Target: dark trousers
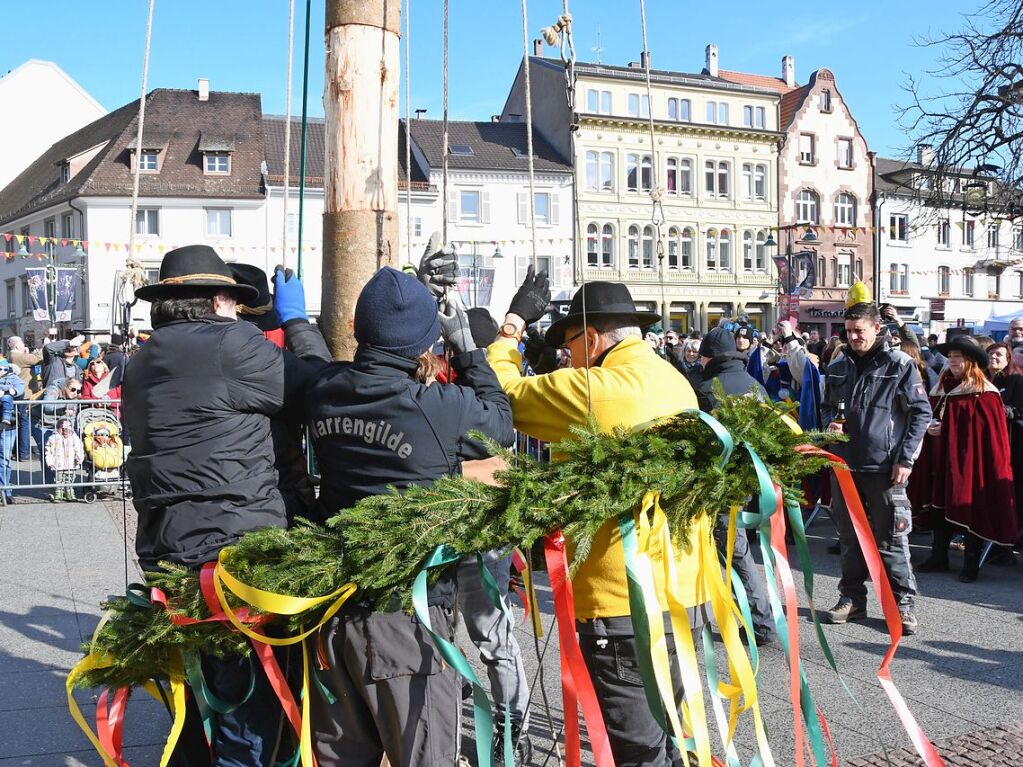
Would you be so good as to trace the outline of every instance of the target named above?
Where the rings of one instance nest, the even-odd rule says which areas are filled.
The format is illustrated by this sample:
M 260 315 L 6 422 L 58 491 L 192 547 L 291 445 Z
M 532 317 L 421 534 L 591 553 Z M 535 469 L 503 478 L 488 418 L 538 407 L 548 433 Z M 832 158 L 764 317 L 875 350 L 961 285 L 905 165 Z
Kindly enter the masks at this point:
M 415 617 L 400 612 L 376 612 L 356 607 L 333 619 L 320 638 L 320 647 L 329 666 L 320 677 L 338 700 L 331 706 L 318 691 L 313 693 L 310 701 L 315 755 L 320 767 L 378 767 L 385 753 L 392 767 L 432 767 L 454 764 L 457 757 L 457 735 L 461 701 L 461 687 L 458 674 L 442 659 L 431 638 Z M 453 611 L 440 607 L 430 607 L 430 618 L 434 631 L 451 641 L 454 633 Z
M 908 536 L 912 528 L 912 511 L 905 485 L 892 485 L 889 473 L 863 472 L 851 472 L 859 494 L 895 598 L 900 606 L 912 606 L 918 588 L 910 561 Z M 838 528 L 841 551 L 841 577 L 838 591 L 858 605 L 865 605 L 867 593 L 865 584 L 869 574 L 844 498 L 837 484 L 837 479 L 832 479 L 833 516 Z
M 740 528 L 736 531 L 732 562 L 732 566 L 739 576 L 749 601 L 754 633 L 761 640 L 772 640 L 776 635 L 776 630 L 766 585 L 761 577 L 750 548 L 747 530 Z M 723 561 L 727 551 L 727 537 L 729 517 L 725 515 L 718 515 L 713 532 L 716 544 Z M 730 580 L 730 574 L 726 574 L 726 578 Z
M 619 767 L 671 767 L 679 762 L 681 757 L 650 711 L 639 669 L 637 644 L 634 635 L 606 634 L 602 631 L 631 630 L 631 619 L 626 616 L 622 618 L 599 619 L 577 624 L 580 630 L 579 638 L 582 654 L 593 683 L 608 735 L 615 765 Z M 683 701 L 683 688 L 677 665 L 677 655 L 673 634 L 666 635 L 676 706 Z
M 31 424 L 29 416 L 29 404 L 19 404 L 17 408 L 18 427 L 17 432 L 17 451 L 19 460 L 28 460 L 31 456 Z

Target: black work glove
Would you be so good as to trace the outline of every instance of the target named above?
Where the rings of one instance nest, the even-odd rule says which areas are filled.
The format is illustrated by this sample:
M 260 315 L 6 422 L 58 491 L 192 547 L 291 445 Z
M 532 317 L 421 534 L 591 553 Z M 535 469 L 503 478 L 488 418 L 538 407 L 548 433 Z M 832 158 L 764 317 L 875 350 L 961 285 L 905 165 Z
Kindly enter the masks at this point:
M 537 322 L 543 315 L 550 301 L 551 294 L 548 275 L 545 271 L 541 271 L 537 274 L 533 265 L 530 265 L 524 281 L 514 296 L 509 306 L 508 313 L 514 314 L 522 318 L 527 325 Z
M 558 366 L 558 359 L 557 350 L 547 344 L 544 335 L 540 333 L 536 326 L 530 326 L 526 328 L 524 339 L 524 356 L 532 369 L 537 374 L 545 374 L 556 370 Z

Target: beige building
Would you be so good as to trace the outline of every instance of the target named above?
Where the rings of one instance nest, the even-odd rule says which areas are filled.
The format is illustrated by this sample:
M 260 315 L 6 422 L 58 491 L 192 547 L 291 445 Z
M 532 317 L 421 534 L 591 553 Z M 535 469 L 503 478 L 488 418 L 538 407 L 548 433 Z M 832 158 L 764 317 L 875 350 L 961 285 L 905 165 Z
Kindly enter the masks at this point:
M 567 158 L 571 157 L 576 175 L 578 218 L 575 279 L 625 281 L 638 303 L 665 316 L 675 328 L 683 331 L 712 328 L 721 316 L 747 314 L 754 324 L 765 328 L 774 320 L 777 281 L 767 240 L 778 221 L 778 149 L 782 138 L 778 123 L 780 92 L 776 89 L 727 81 L 717 67 L 717 46 L 707 46 L 705 72 L 698 74 L 652 70 L 650 99 L 641 63 L 619 66 L 577 63 L 576 110 L 578 117 L 574 158 L 570 143 L 572 117 L 567 103 L 564 70 L 560 62 L 534 56 L 529 59 L 534 129 Z M 521 65 L 500 118 L 505 122 L 525 119 L 524 72 Z M 662 188 L 663 221 L 658 239 L 650 190 L 655 186 Z M 654 140 L 651 145 L 649 118 L 653 114 Z

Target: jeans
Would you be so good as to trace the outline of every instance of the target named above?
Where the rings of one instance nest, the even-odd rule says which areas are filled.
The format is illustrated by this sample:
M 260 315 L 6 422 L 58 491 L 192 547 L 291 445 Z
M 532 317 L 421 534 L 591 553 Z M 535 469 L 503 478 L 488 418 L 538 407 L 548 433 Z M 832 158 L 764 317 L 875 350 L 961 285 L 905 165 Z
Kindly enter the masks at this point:
M 0 482 L 2 482 L 3 491 L 7 498 L 11 498 L 11 468 L 12 456 L 16 435 L 16 431 L 13 427 L 0 429 Z
M 888 473 L 864 472 L 851 472 L 859 494 L 894 595 L 899 606 L 912 607 L 918 589 L 910 561 L 908 536 L 912 528 L 912 511 L 905 484 L 893 485 Z M 850 598 L 857 605 L 865 605 L 867 593 L 865 583 L 869 575 L 866 563 L 857 539 L 845 501 L 836 479 L 832 478 L 833 516 L 839 531 L 842 576 L 839 582 L 839 594 Z
M 769 641 L 776 637 L 776 630 L 767 590 L 751 552 L 747 530 L 738 527 L 736 532 L 732 563 L 733 568 L 739 576 L 749 601 L 754 633 L 758 639 Z M 718 515 L 713 533 L 718 550 L 722 556 L 722 562 L 726 553 L 729 516 Z M 730 579 L 730 574 L 726 574 L 726 578 Z
M 12 424 L 14 423 L 14 413 L 15 409 L 14 402 L 14 398 L 8 394 L 0 396 L 0 421 L 3 421 Z
M 28 404 L 22 404 L 17 406 L 17 417 L 18 421 L 17 436 L 18 457 L 22 460 L 28 460 L 31 456 L 31 424 Z
M 470 637 L 480 652 L 480 658 L 486 666 L 496 710 L 494 722 L 497 728 L 502 729 L 506 707 L 513 722 L 521 722 L 525 719 L 528 686 L 519 646 L 513 632 L 513 624 L 493 602 L 484 590 L 476 555 L 461 560 L 457 570 L 458 598 L 461 616 Z M 511 558 L 496 551 L 489 551 L 482 554 L 484 564 L 494 577 L 504 597 L 508 594 Z

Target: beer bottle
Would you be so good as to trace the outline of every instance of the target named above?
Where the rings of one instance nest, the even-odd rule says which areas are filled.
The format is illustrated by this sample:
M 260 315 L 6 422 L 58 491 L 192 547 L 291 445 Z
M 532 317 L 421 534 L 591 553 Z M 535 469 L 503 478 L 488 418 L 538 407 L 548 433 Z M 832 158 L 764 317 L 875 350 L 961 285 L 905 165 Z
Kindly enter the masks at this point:
M 844 431 L 847 419 L 846 414 L 846 404 L 844 400 L 839 400 L 837 407 L 837 412 L 835 418 L 833 419 L 833 423 L 841 426 L 843 431 Z

